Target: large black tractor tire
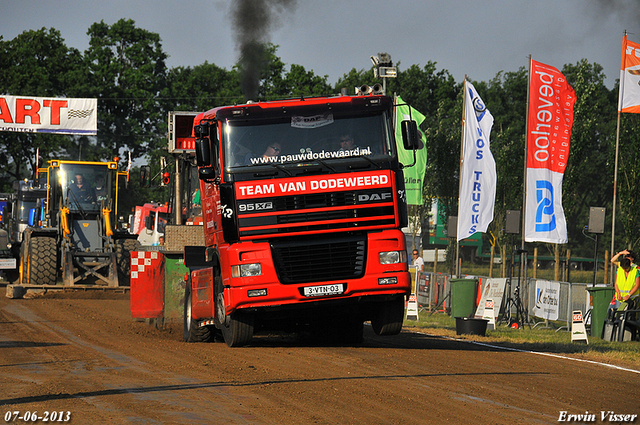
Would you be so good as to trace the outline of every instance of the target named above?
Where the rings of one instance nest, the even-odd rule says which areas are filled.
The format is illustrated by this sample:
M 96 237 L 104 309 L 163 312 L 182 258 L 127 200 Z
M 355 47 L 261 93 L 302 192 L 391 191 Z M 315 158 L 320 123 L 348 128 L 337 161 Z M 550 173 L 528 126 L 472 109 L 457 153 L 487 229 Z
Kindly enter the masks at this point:
M 254 329 L 254 315 L 250 313 L 238 311 L 226 316 L 225 310 L 224 293 L 221 276 L 217 275 L 214 282 L 216 325 L 220 330 L 226 344 L 230 347 L 239 347 L 247 345 L 253 337 Z
M 26 264 L 28 269 L 26 273 L 29 275 L 29 284 L 44 285 L 55 285 L 57 280 L 57 258 L 58 252 L 56 239 L 52 237 L 40 236 L 31 238 L 29 246 L 23 253 L 27 256 Z
M 404 316 L 404 297 L 400 296 L 380 304 L 378 309 L 371 321 L 372 327 L 374 331 L 377 335 L 397 335 L 401 332 Z
M 136 239 L 120 239 L 116 241 L 116 257 L 118 280 L 118 286 L 130 286 L 131 255 L 131 252 L 138 251 L 141 247 L 140 242 Z
M 212 333 L 209 326 L 198 327 L 197 321 L 194 320 L 192 316 L 192 299 L 191 282 L 190 280 L 186 282 L 184 305 L 184 310 L 183 321 L 184 327 L 183 340 L 186 342 L 209 342 L 212 338 Z

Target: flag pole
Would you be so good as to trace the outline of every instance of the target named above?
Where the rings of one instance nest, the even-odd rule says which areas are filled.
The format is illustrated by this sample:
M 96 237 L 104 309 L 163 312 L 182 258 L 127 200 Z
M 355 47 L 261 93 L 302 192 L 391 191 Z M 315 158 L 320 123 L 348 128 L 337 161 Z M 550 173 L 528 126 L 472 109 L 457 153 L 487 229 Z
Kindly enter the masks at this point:
M 524 164 L 523 187 L 523 202 L 522 209 L 521 232 L 522 232 L 521 249 L 524 250 L 525 242 L 525 230 L 526 208 L 527 180 L 527 164 L 528 146 L 529 124 L 529 110 L 530 98 L 531 76 L 531 68 L 532 58 L 529 54 L 529 71 L 527 89 L 527 103 L 525 127 L 524 156 Z
M 613 255 L 615 247 L 615 226 L 616 214 L 617 192 L 618 156 L 619 158 L 619 140 L 621 116 L 622 98 L 624 94 L 623 86 L 624 84 L 624 78 L 621 77 L 619 85 L 619 97 L 617 119 L 616 141 L 614 175 L 612 217 L 611 246 L 610 255 Z M 627 32 L 624 29 L 623 36 L 623 41 L 621 57 L 621 69 L 623 73 L 625 69 L 625 44 Z M 612 267 L 611 272 L 611 280 L 615 275 L 615 271 Z
M 617 181 L 618 167 L 619 145 L 619 135 L 620 129 L 621 113 L 618 109 L 617 118 L 616 143 L 615 154 L 615 160 L 614 173 L 613 200 L 612 213 L 611 248 L 610 255 L 613 255 L 615 247 L 615 224 L 616 214 L 617 192 Z M 612 267 L 611 272 L 611 279 L 614 275 L 615 271 Z
M 467 75 L 465 74 L 463 86 L 463 94 L 462 117 L 462 123 L 461 142 L 460 155 L 459 182 L 458 211 L 460 208 L 460 196 L 462 181 L 463 158 L 464 152 L 465 119 L 466 115 L 466 102 L 467 90 L 466 85 L 467 79 Z M 459 278 L 461 272 L 460 268 L 459 255 L 459 230 L 460 218 L 459 216 L 456 225 L 457 226 L 456 233 L 456 274 Z

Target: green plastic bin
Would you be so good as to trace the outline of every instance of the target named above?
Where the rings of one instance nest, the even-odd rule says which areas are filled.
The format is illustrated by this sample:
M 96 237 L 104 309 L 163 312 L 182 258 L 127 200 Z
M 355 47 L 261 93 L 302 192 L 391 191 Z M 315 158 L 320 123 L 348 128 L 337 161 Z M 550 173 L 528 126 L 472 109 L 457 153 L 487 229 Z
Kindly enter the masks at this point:
M 451 305 L 451 317 L 472 317 L 475 312 L 476 290 L 478 283 L 477 279 L 453 279 L 450 281 Z
M 615 289 L 612 287 L 593 287 L 587 288 L 592 298 L 591 323 L 591 336 L 601 338 L 602 333 L 607 314 L 608 307 L 615 293 Z

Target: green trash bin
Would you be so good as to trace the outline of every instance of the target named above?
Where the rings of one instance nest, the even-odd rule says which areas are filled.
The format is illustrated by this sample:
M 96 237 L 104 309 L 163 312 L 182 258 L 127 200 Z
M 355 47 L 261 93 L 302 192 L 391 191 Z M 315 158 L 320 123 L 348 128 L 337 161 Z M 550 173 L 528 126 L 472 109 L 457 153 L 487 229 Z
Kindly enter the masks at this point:
M 612 287 L 593 287 L 587 288 L 592 298 L 591 323 L 591 336 L 601 338 L 604 325 L 607 315 L 608 307 L 615 293 L 615 289 Z
M 471 317 L 475 314 L 476 300 L 476 291 L 478 283 L 477 279 L 453 279 L 450 281 L 451 307 L 451 317 Z

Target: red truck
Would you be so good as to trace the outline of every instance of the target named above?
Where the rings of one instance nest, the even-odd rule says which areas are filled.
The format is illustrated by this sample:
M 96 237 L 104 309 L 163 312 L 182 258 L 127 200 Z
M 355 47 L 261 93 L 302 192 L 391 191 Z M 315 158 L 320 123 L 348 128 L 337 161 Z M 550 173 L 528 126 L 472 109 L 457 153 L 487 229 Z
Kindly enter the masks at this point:
M 405 300 L 411 289 L 404 236 L 400 229 L 406 225 L 407 216 L 402 167 L 398 161 L 394 131 L 392 98 L 383 95 L 351 96 L 344 95 L 251 103 L 216 108 L 200 114 L 194 120 L 195 147 L 204 223 L 205 247 L 185 247 L 185 264 L 191 272 L 185 289 L 184 339 L 189 342 L 210 340 L 218 331 L 230 347 L 247 345 L 258 330 L 305 331 L 349 343 L 362 342 L 363 322 L 369 321 L 378 335 L 393 335 L 401 332 Z M 416 121 L 402 121 L 403 140 L 405 149 L 415 149 L 417 142 Z

